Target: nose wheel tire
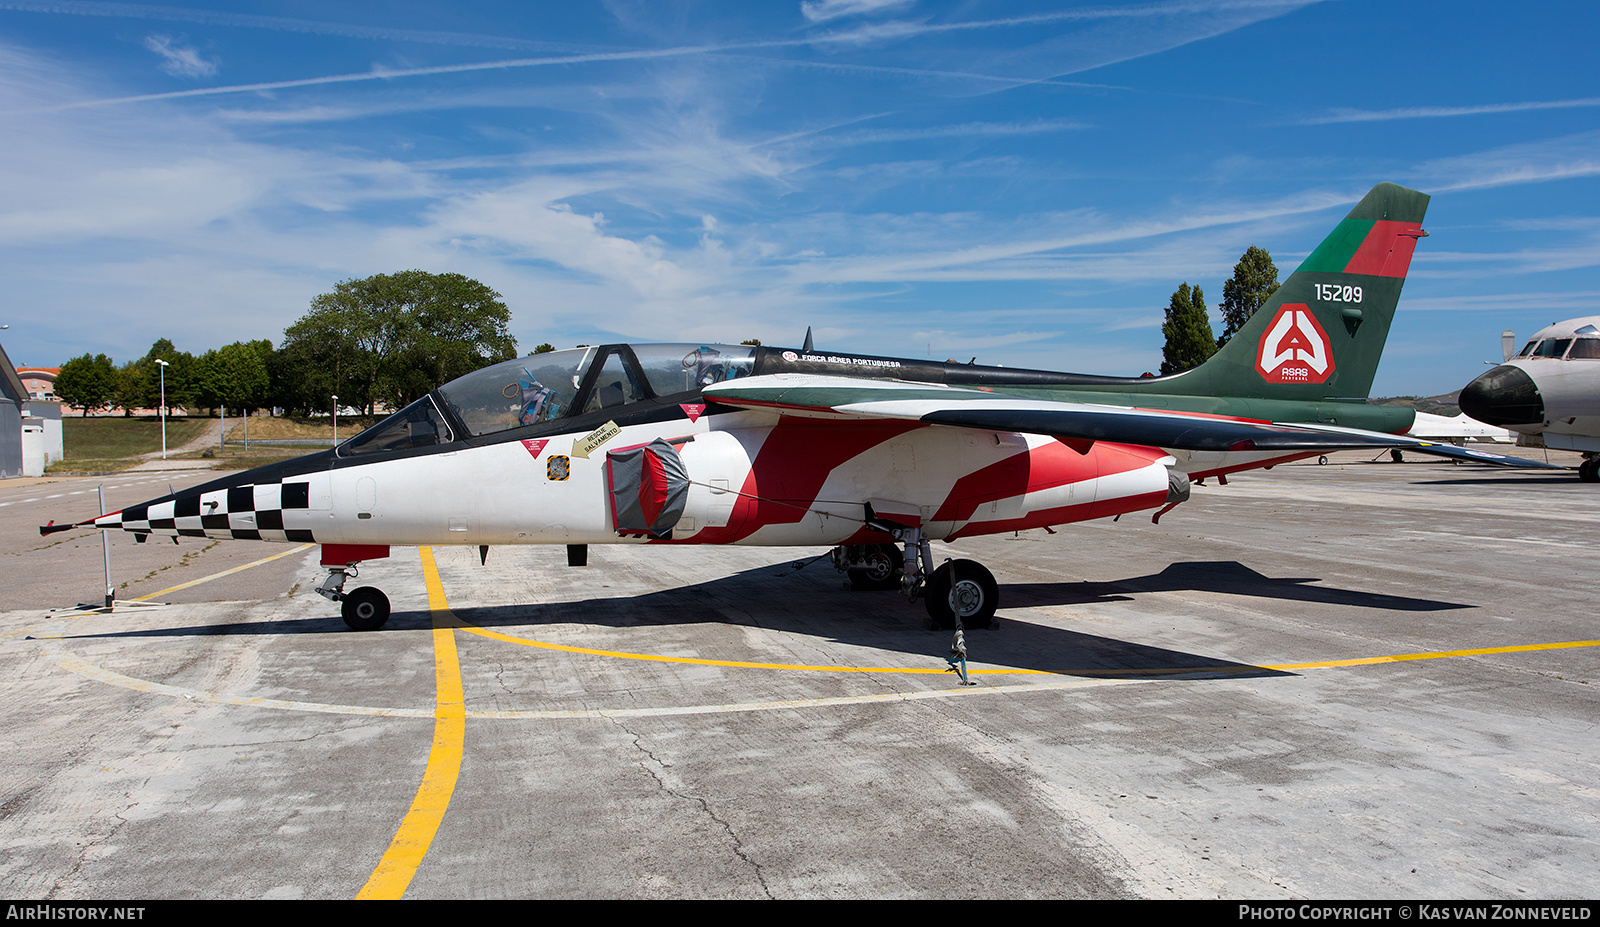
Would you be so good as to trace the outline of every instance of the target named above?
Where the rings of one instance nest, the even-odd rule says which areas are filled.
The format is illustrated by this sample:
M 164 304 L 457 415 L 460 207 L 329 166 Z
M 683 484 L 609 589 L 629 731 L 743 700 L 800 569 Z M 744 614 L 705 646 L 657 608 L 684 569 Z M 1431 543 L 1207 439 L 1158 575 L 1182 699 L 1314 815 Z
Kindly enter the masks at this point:
M 344 595 L 341 603 L 342 617 L 347 626 L 356 631 L 370 631 L 379 629 L 386 623 L 390 614 L 390 602 L 384 593 L 373 587 L 361 587 Z
M 989 628 L 998 605 L 998 585 L 991 573 L 979 563 L 969 560 L 956 560 L 941 566 L 929 576 L 923 595 L 927 611 L 935 628 L 947 630 L 955 628 L 958 615 L 963 627 L 969 629 Z

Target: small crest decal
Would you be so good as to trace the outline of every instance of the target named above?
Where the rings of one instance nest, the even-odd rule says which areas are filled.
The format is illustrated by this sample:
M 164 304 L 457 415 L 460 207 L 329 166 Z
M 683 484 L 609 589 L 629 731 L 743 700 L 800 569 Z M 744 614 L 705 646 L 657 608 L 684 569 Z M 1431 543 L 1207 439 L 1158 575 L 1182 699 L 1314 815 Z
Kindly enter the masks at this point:
M 1257 370 L 1268 383 L 1324 383 L 1335 370 L 1330 340 L 1306 304 L 1285 304 L 1269 325 L 1259 344 Z
M 707 404 L 701 403 L 680 403 L 680 407 L 685 413 L 691 422 L 696 422 L 705 409 Z
M 554 455 L 547 461 L 547 479 L 554 481 L 566 481 L 570 475 L 570 458 L 565 455 Z
M 798 355 L 793 351 L 785 350 L 782 354 L 783 359 L 790 362 L 794 362 L 798 360 Z

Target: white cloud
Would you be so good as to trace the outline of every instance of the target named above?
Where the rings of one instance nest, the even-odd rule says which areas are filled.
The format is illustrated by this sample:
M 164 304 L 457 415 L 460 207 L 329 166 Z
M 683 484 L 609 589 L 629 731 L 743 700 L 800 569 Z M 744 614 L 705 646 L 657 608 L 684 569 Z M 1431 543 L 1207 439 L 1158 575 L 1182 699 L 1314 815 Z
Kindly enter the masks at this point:
M 1407 107 L 1384 110 L 1363 110 L 1347 108 L 1334 109 L 1323 115 L 1297 120 L 1294 124 L 1313 125 L 1427 118 L 1444 118 L 1600 106 L 1600 97 L 1548 101 L 1536 101 L 1460 106 Z
M 821 22 L 845 16 L 875 14 L 912 5 L 916 0 L 807 0 L 800 4 L 802 15 L 810 22 Z
M 145 37 L 144 46 L 162 58 L 161 70 L 174 76 L 190 79 L 197 79 L 214 75 L 218 70 L 217 62 L 203 58 L 199 51 L 191 46 L 182 45 L 171 36 L 154 34 Z
M 1585 132 L 1567 136 L 1523 142 L 1459 156 L 1435 159 L 1422 165 L 1419 172 L 1430 184 L 1430 192 L 1462 191 L 1600 175 L 1600 132 Z

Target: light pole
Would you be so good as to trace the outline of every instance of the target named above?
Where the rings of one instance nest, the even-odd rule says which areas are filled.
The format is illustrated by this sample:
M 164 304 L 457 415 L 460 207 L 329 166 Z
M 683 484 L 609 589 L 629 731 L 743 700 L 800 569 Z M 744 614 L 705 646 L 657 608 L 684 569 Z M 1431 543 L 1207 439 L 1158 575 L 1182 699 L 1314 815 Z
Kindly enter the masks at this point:
M 160 367 L 160 382 L 162 433 L 162 460 L 167 459 L 167 431 L 166 427 L 167 411 L 164 394 L 164 368 L 170 364 L 166 361 L 158 358 L 154 360 Z
M 336 447 L 338 443 L 337 438 L 337 419 L 338 399 L 338 395 L 332 395 L 333 407 L 332 411 L 333 433 L 333 442 Z

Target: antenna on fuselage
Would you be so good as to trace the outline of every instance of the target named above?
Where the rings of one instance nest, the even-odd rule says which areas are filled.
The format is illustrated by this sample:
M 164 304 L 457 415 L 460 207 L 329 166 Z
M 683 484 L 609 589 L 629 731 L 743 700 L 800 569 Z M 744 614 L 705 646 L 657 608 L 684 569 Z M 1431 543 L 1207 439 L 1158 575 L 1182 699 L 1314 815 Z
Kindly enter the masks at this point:
M 808 353 L 813 352 L 813 341 L 812 330 L 810 326 L 808 326 L 802 349 L 803 352 Z

